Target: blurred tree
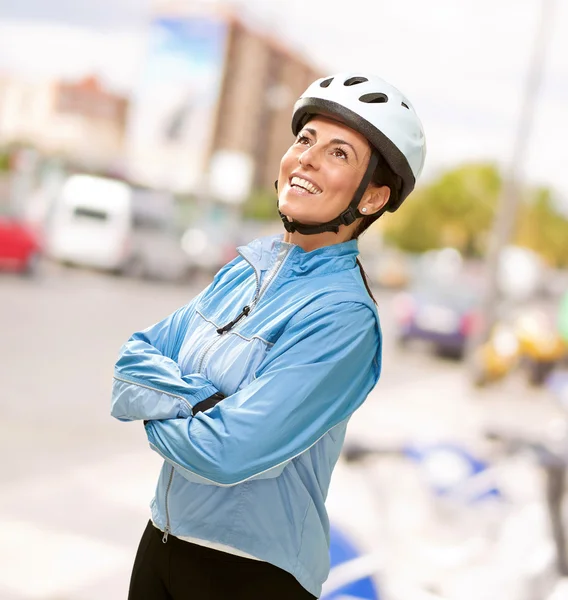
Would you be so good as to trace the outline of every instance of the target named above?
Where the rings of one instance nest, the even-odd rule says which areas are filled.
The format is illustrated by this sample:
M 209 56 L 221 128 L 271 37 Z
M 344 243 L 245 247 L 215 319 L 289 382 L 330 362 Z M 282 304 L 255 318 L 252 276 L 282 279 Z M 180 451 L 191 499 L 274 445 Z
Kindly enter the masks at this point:
M 243 205 L 243 217 L 246 219 L 265 222 L 270 221 L 278 221 L 279 217 L 276 204 L 277 197 L 275 190 L 268 190 L 261 188 L 256 188 Z
M 8 150 L 0 150 L 0 173 L 2 172 L 6 172 L 9 170 L 10 166 L 10 154 Z
M 411 202 L 405 204 L 404 209 L 392 216 L 388 212 L 382 217 L 385 241 L 407 252 L 418 253 L 443 246 L 436 217 L 430 209 L 428 193 L 424 190 L 415 192 Z
M 537 252 L 551 265 L 557 267 L 568 267 L 568 219 L 557 210 L 550 190 L 546 188 L 539 188 L 531 194 L 521 211 L 516 238 L 516 242 L 521 245 L 532 249 Z
M 468 164 L 447 172 L 437 180 L 416 192 L 397 218 L 385 220 L 385 238 L 405 251 L 420 252 L 446 246 L 456 247 L 467 256 L 479 255 L 483 250 L 483 243 L 494 216 L 501 186 L 501 178 L 496 166 L 488 164 Z

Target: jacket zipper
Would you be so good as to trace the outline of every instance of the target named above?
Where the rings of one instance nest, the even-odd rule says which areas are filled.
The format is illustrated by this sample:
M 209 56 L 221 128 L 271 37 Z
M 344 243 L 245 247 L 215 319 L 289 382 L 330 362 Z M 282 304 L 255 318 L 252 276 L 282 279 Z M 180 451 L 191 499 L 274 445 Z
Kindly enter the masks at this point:
M 200 373 L 202 368 L 205 357 L 211 348 L 218 342 L 220 338 L 214 338 L 210 343 L 206 345 L 201 355 L 197 364 L 197 372 Z M 260 288 L 260 281 L 259 276 L 256 270 L 252 264 L 241 254 L 242 258 L 252 267 L 255 275 L 256 281 L 255 297 L 259 294 Z M 223 327 L 216 329 L 218 334 Z M 234 320 L 236 323 L 237 319 Z M 242 313 L 244 311 L 244 307 Z M 248 314 L 249 310 L 246 314 Z
M 287 247 L 286 250 L 280 252 L 274 267 L 265 280 L 261 288 L 258 273 L 250 261 L 241 255 L 244 260 L 252 267 L 255 274 L 257 284 L 254 297 L 250 304 L 243 307 L 243 308 L 237 317 L 225 325 L 215 330 L 220 336 L 215 338 L 207 345 L 203 351 L 197 366 L 197 371 L 201 372 L 206 356 L 213 347 L 222 339 L 224 334 L 229 331 L 240 321 L 251 313 L 278 273 L 283 265 L 289 253 L 289 249 Z
M 174 467 L 172 466 L 166 490 L 165 499 L 166 523 L 164 534 L 162 538 L 162 541 L 164 544 L 167 543 L 169 533 L 171 532 L 169 510 L 168 503 L 168 499 L 169 493 L 173 478 L 174 472 Z
M 206 356 L 209 351 L 217 342 L 223 338 L 223 334 L 228 331 L 242 319 L 250 313 L 258 303 L 263 293 L 265 293 L 268 287 L 275 277 L 283 265 L 289 253 L 289 248 L 280 256 L 279 254 L 274 268 L 265 281 L 261 288 L 259 277 L 257 272 L 253 265 L 244 257 L 242 258 L 250 264 L 254 271 L 257 283 L 254 297 L 250 305 L 246 305 L 241 312 L 236 318 L 226 325 L 217 329 L 218 337 L 208 344 L 203 352 L 198 365 L 198 372 L 200 372 Z M 162 542 L 167 543 L 169 533 L 171 532 L 168 502 L 169 493 L 174 473 L 174 468 L 172 467 L 166 491 L 165 498 L 166 524 Z
M 280 252 L 276 262 L 275 268 L 268 275 L 263 284 L 261 288 L 257 293 L 251 304 L 251 311 L 259 301 L 261 297 L 266 291 L 280 270 L 289 254 L 290 250 L 291 249 L 287 248 Z
M 250 305 L 245 305 L 240 314 L 233 320 L 224 326 L 217 329 L 217 333 L 221 335 L 227 332 L 243 318 L 249 314 L 251 309 Z

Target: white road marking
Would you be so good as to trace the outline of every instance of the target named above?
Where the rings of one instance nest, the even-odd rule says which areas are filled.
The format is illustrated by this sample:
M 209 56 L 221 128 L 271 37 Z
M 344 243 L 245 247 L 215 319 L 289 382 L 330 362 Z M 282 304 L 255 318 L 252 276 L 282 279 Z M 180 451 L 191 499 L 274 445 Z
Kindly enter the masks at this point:
M 130 552 L 122 548 L 87 537 L 64 532 L 51 531 L 22 521 L 0 521 L 0 595 L 2 589 L 32 599 L 47 599 L 57 595 L 69 594 L 117 571 L 126 569 L 133 559 Z

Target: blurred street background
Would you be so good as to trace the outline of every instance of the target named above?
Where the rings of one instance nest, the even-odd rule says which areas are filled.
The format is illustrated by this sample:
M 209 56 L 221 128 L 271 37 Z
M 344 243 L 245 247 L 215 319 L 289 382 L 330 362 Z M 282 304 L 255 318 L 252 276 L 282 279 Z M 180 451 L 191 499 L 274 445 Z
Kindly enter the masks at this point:
M 348 600 L 568 600 L 567 516 L 564 498 L 568 435 L 568 186 L 565 166 L 568 129 L 568 4 L 551 0 L 400 1 L 393 3 L 352 0 L 347 8 L 317 0 L 173 2 L 123 0 L 71 3 L 61 0 L 10 0 L 0 3 L 0 447 L 0 600 L 118 600 L 126 598 L 130 568 L 146 520 L 161 460 L 149 448 L 141 424 L 115 422 L 109 415 L 112 370 L 120 347 L 133 332 L 154 323 L 194 297 L 242 245 L 259 236 L 281 232 L 274 189 L 280 158 L 292 141 L 290 121 L 294 101 L 315 78 L 338 71 L 371 70 L 407 93 L 423 122 L 429 148 L 423 179 L 400 213 L 384 215 L 360 240 L 361 257 L 378 304 L 384 335 L 383 375 L 364 406 L 353 417 L 328 500 L 334 543 L 341 537 L 344 553 L 332 554 L 333 569 L 323 597 Z

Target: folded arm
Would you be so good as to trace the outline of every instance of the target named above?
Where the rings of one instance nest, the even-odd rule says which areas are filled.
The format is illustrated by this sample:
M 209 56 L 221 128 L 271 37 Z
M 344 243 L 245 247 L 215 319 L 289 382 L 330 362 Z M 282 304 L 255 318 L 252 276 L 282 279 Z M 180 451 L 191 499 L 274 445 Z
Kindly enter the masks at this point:
M 251 478 L 277 476 L 286 463 L 309 448 L 332 428 L 347 418 L 360 406 L 376 383 L 380 373 L 380 330 L 371 309 L 361 304 L 346 303 L 320 309 L 310 314 L 299 313 L 269 352 L 255 379 L 241 390 L 223 400 L 207 411 L 191 417 L 149 422 L 145 427 L 151 447 L 189 480 L 218 485 L 234 485 Z
M 190 416 L 194 406 L 218 392 L 214 385 L 200 374 L 190 374 L 183 376 L 177 363 L 177 356 L 186 329 L 185 324 L 195 304 L 195 300 L 162 321 L 141 332 L 134 334 L 121 349 L 119 358 L 115 366 L 111 405 L 111 415 L 120 420 L 126 421 L 137 420 L 170 419 Z

